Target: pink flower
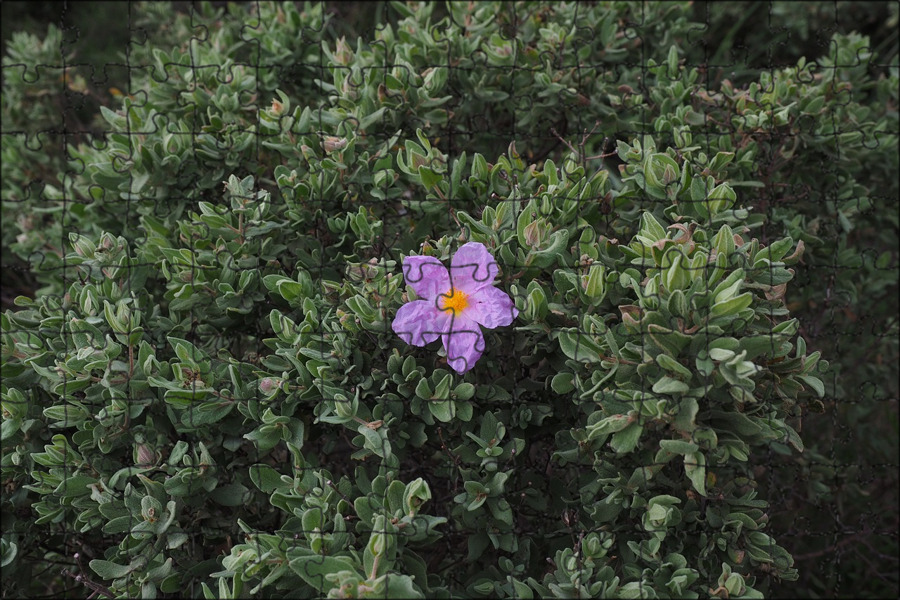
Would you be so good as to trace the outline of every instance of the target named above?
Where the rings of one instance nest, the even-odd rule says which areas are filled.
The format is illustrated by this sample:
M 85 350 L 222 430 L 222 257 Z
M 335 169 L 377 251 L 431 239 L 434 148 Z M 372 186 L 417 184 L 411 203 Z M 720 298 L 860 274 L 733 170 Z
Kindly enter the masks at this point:
M 452 258 L 449 272 L 436 258 L 428 256 L 409 256 L 402 261 L 405 281 L 421 299 L 410 302 L 400 307 L 392 324 L 393 330 L 408 344 L 423 346 L 441 337 L 450 366 L 460 374 L 470 370 L 485 350 L 485 342 L 480 327 L 493 328 L 510 325 L 518 313 L 510 297 L 492 284 L 500 268 L 482 243 L 470 242 L 460 247 Z

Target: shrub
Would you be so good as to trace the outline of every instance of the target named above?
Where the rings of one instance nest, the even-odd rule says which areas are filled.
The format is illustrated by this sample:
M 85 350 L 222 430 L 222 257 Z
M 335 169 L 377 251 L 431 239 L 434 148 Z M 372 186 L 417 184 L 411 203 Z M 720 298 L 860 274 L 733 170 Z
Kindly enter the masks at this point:
M 38 158 L 31 136 L 52 126 L 50 101 L 26 103 L 44 83 L 19 77 L 34 65 L 53 64 L 54 38 L 16 37 L 4 62 L 4 111 L 23 132 L 3 134 L 3 245 L 29 264 L 38 290 L 2 315 L 4 512 L 3 565 L 5 590 L 36 593 L 30 570 L 54 560 L 82 569 L 80 582 L 118 598 L 184 593 L 214 597 L 572 597 L 755 597 L 799 576 L 791 554 L 767 532 L 772 508 L 764 470 L 775 452 L 807 472 L 838 463 L 819 446 L 804 451 L 800 420 L 860 382 L 851 374 L 841 386 L 822 355 L 846 370 L 852 365 L 821 327 L 836 305 L 882 315 L 897 263 L 880 220 L 896 194 L 896 68 L 880 78 L 865 36 L 836 34 L 826 55 L 768 72 L 745 84 L 711 80 L 683 58 L 694 28 L 685 3 L 511 4 L 394 5 L 399 16 L 365 40 L 328 39 L 328 14 L 322 4 L 264 3 L 225 10 L 207 5 L 166 25 L 167 7 L 148 4 L 137 10 L 148 39 L 130 45 L 131 85 L 94 123 L 105 132 L 55 140 L 68 154 L 36 175 L 27 170 Z M 512 296 L 519 314 L 511 326 L 485 330 L 485 353 L 469 373 L 456 373 L 436 345 L 409 347 L 390 328 L 399 307 L 415 297 L 401 266 L 412 255 L 444 261 L 466 242 L 483 243 L 499 266 L 498 287 Z M 819 473 L 806 476 L 813 494 L 833 494 Z M 896 355 L 895 339 L 875 339 L 878 355 Z M 865 247 L 856 232 L 874 232 Z

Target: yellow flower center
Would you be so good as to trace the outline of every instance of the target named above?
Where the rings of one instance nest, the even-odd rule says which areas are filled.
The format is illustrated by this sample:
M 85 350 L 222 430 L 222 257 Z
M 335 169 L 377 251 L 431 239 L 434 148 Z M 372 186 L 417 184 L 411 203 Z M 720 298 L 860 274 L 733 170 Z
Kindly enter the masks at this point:
M 444 300 L 443 310 L 449 309 L 453 311 L 454 315 L 458 314 L 466 308 L 468 304 L 468 295 L 461 291 L 457 290 L 450 290 L 447 296 L 443 296 Z

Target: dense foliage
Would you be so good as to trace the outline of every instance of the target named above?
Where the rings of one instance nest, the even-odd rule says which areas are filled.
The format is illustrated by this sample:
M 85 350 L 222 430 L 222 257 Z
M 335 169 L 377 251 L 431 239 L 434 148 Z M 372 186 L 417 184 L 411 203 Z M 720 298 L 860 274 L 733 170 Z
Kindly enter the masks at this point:
M 898 77 L 896 39 L 878 46 L 858 31 L 837 32 L 813 55 L 801 42 L 792 61 L 759 71 L 752 56 L 731 76 L 723 64 L 738 45 L 726 11 L 709 18 L 704 36 L 689 3 L 396 3 L 366 38 L 336 37 L 324 4 L 259 3 L 173 13 L 164 2 L 137 5 L 122 88 L 96 92 L 97 76 L 79 70 L 62 30 L 12 36 L 3 59 L 3 252 L 23 264 L 22 294 L 2 317 L 3 587 L 9 594 L 42 595 L 73 585 L 121 598 L 187 594 L 197 597 L 760 597 L 765 593 L 833 594 L 833 574 L 804 575 L 784 540 L 773 532 L 773 514 L 790 508 L 810 521 L 833 503 L 861 506 L 876 491 L 885 504 L 871 527 L 896 532 L 896 461 L 897 265 Z M 406 256 L 425 255 L 444 261 L 471 240 L 487 246 L 501 270 L 496 285 L 512 297 L 519 313 L 512 325 L 485 331 L 485 356 L 464 376 L 452 371 L 437 344 L 413 349 L 390 329 L 398 308 L 415 297 L 400 268 Z M 876 553 L 896 554 L 897 535 L 866 540 Z M 896 576 L 864 582 L 874 595 L 896 592 Z M 73 103 L 93 120 L 74 128 L 64 119 Z M 841 437 L 844 427 L 869 434 L 852 449 Z M 853 481 L 846 463 L 883 469 Z M 878 330 L 847 331 L 878 319 Z M 49 562 L 53 578 L 33 578 Z

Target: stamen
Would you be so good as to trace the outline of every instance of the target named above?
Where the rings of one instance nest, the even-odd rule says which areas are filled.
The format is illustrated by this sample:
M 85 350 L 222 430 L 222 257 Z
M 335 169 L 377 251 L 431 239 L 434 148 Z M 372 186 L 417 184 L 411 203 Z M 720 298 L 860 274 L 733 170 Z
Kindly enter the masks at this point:
M 451 289 L 446 296 L 442 296 L 444 299 L 444 303 L 443 310 L 449 309 L 453 311 L 454 315 L 458 314 L 466 308 L 468 304 L 468 295 L 462 291 L 456 290 L 455 291 Z

